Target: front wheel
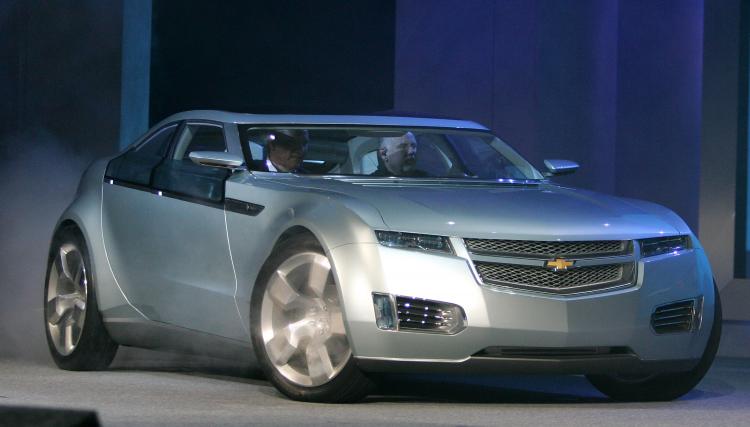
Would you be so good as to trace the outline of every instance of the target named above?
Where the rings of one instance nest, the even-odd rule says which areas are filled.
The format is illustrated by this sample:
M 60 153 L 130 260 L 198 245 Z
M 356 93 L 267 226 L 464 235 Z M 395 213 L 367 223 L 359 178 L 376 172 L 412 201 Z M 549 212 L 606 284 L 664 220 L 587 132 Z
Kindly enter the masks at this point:
M 253 292 L 251 307 L 251 334 L 257 358 L 267 377 L 283 394 L 295 400 L 321 402 L 351 402 L 361 400 L 371 389 L 371 381 L 361 373 L 355 364 L 346 334 L 341 303 L 329 261 L 317 241 L 311 236 L 303 235 L 283 241 L 270 257 L 262 269 Z
M 627 401 L 665 401 L 677 399 L 690 391 L 698 384 L 708 371 L 715 357 L 719 344 L 722 326 L 722 311 L 720 298 L 718 290 L 714 284 L 715 303 L 713 323 L 709 338 L 706 347 L 698 365 L 690 371 L 684 372 L 659 374 L 637 378 L 630 378 L 626 376 L 612 375 L 588 375 L 587 379 L 601 392 L 616 400 Z
M 59 231 L 53 240 L 49 255 L 45 287 L 45 300 L 44 311 L 47 341 L 51 355 L 58 367 L 68 370 L 101 370 L 107 368 L 116 354 L 118 345 L 111 339 L 104 326 L 97 304 L 89 257 L 84 240 L 77 229 L 68 227 Z

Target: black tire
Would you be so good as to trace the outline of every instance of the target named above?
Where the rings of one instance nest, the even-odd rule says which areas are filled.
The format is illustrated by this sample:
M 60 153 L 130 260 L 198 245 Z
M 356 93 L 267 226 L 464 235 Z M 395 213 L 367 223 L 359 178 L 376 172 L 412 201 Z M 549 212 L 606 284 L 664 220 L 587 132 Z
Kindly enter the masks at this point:
M 114 357 L 118 348 L 118 344 L 112 340 L 104 325 L 98 308 L 95 285 L 92 275 L 90 259 L 85 241 L 77 228 L 68 226 L 59 230 L 56 234 L 51 245 L 48 259 L 44 295 L 44 320 L 47 343 L 52 357 L 57 366 L 62 369 L 78 371 L 93 371 L 107 369 Z M 70 354 L 64 355 L 57 349 L 53 341 L 48 323 L 48 312 L 49 308 L 47 302 L 51 274 L 55 259 L 61 247 L 67 244 L 73 244 L 81 254 L 85 267 L 85 271 L 87 294 L 83 325 L 78 342 Z
M 605 375 L 587 375 L 587 379 L 600 391 L 613 399 L 621 401 L 667 401 L 676 399 L 686 394 L 698 384 L 708 371 L 714 359 L 719 346 L 722 327 L 722 310 L 720 296 L 717 288 L 714 283 L 715 305 L 712 327 L 706 347 L 698 365 L 690 371 L 685 372 L 658 374 L 642 380 L 630 380 L 615 376 Z
M 260 272 L 252 294 L 251 305 L 251 334 L 253 346 L 258 362 L 266 377 L 280 392 L 291 399 L 299 401 L 331 403 L 350 403 L 362 400 L 373 388 L 373 383 L 359 369 L 351 355 L 340 371 L 331 379 L 319 386 L 301 386 L 284 377 L 269 359 L 262 336 L 261 325 L 261 313 L 263 298 L 271 276 L 284 261 L 295 255 L 307 252 L 313 252 L 325 256 L 323 249 L 315 238 L 310 235 L 303 234 L 295 236 L 281 242 L 269 257 Z

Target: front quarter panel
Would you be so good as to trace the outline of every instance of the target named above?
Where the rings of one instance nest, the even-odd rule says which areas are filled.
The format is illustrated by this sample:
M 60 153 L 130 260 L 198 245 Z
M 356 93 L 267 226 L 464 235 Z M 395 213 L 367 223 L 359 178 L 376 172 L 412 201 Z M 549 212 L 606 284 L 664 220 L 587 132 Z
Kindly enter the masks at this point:
M 378 212 L 371 206 L 349 196 L 313 189 L 287 185 L 283 176 L 272 179 L 260 178 L 247 172 L 233 177 L 227 182 L 226 197 L 263 206 L 262 210 L 257 216 L 226 211 L 227 228 L 237 279 L 235 298 L 238 311 L 246 328 L 249 324 L 250 299 L 259 271 L 283 233 L 295 227 L 302 227 L 315 235 L 329 257 L 333 249 L 355 242 L 376 242 L 372 229 L 386 227 Z

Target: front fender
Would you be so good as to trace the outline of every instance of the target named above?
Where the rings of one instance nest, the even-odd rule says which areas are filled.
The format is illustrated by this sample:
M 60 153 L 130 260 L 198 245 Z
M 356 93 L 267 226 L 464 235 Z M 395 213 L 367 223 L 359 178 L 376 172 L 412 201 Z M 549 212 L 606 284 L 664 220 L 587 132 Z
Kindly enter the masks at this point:
M 249 324 L 250 298 L 260 269 L 283 234 L 294 227 L 302 227 L 315 236 L 331 260 L 330 251 L 335 248 L 356 242 L 367 243 L 377 242 L 373 229 L 386 227 L 378 211 L 371 205 L 349 196 L 318 190 L 293 187 L 267 180 L 260 180 L 245 176 L 227 182 L 226 197 L 263 206 L 259 214 L 253 215 L 226 211 L 227 235 L 237 279 L 235 298 L 238 310 L 246 328 Z

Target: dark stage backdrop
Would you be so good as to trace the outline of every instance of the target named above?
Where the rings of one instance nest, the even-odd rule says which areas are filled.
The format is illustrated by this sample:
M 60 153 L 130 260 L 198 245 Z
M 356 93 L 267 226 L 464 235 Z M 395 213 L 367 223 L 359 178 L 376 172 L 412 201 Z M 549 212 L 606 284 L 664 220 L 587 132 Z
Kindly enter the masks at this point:
M 560 182 L 617 195 L 640 198 L 666 205 L 682 216 L 694 230 L 698 230 L 698 194 L 700 170 L 702 60 L 703 48 L 703 0 L 688 0 L 655 2 L 647 0 L 511 1 L 477 0 L 460 4 L 452 0 L 401 0 L 397 1 L 395 109 L 421 111 L 473 119 L 489 127 L 542 169 L 544 158 L 564 158 L 580 162 L 580 171 Z
M 81 173 L 92 160 L 117 151 L 120 120 L 120 101 L 122 6 L 121 0 L 2 0 L 0 4 L 0 198 L 0 223 L 4 226 L 0 241 L 0 269 L 4 277 L 0 282 L 0 293 L 6 296 L 0 299 L 0 356 L 14 355 L 48 360 L 42 311 L 45 269 L 49 243 L 57 218 L 73 198 Z
M 150 114 L 151 124 L 170 114 L 189 109 L 217 109 L 246 112 L 357 114 L 391 109 L 393 104 L 394 16 L 395 11 L 394 0 L 269 1 L 265 2 L 232 1 L 210 2 L 194 0 L 186 1 L 153 0 Z

